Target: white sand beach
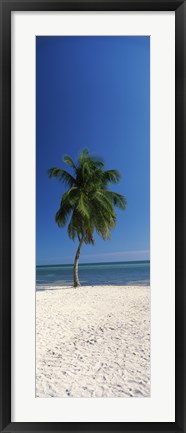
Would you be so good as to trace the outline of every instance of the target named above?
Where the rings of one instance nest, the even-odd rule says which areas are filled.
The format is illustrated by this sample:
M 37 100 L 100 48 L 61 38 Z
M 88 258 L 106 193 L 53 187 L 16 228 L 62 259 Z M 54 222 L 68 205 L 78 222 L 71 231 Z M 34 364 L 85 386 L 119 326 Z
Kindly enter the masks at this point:
M 36 397 L 150 397 L 150 288 L 142 286 L 87 286 L 79 288 L 54 288 L 50 290 L 38 291 L 36 295 Z

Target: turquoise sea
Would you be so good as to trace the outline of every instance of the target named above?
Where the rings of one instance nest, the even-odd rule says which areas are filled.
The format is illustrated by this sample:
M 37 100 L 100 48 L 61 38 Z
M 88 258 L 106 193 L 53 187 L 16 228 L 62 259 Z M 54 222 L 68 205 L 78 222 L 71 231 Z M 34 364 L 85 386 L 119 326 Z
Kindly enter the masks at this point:
M 123 262 L 95 263 L 79 264 L 79 278 L 82 286 L 89 285 L 150 285 L 150 261 L 138 261 L 130 262 Z M 45 290 L 57 286 L 73 286 L 73 265 L 50 265 L 45 266 L 36 266 L 36 290 Z

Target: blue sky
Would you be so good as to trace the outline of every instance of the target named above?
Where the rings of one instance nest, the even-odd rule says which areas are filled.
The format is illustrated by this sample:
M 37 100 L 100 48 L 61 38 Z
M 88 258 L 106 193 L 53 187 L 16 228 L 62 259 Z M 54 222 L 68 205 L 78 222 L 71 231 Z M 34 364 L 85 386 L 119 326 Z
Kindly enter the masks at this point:
M 97 235 L 95 245 L 83 246 L 80 263 L 91 262 L 145 260 L 150 258 L 150 37 L 36 37 L 36 45 L 36 162 L 36 246 L 37 264 L 58 264 L 73 263 L 77 244 L 68 238 L 66 227 L 60 230 L 55 222 L 55 214 L 58 209 L 61 196 L 66 189 L 58 180 L 47 178 L 47 170 L 53 166 L 68 168 L 62 161 L 63 155 L 68 154 L 76 160 L 79 152 L 87 146 L 90 152 L 103 158 L 107 169 L 118 169 L 122 176 L 120 184 L 111 188 L 126 196 L 128 205 L 125 213 L 117 209 L 117 224 L 111 235 L 111 240 L 103 241 Z

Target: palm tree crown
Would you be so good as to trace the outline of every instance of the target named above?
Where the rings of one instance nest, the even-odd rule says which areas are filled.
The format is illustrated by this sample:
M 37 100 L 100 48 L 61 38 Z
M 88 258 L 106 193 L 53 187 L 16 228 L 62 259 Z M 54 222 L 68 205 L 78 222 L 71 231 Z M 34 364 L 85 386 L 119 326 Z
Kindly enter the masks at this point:
M 121 209 L 125 210 L 126 206 L 126 201 L 125 197 L 108 189 L 110 183 L 118 183 L 120 179 L 120 173 L 116 170 L 104 170 L 104 163 L 102 159 L 90 156 L 88 149 L 84 149 L 79 156 L 77 165 L 69 156 L 64 156 L 64 162 L 68 165 L 72 167 L 73 175 L 61 168 L 52 168 L 48 170 L 49 177 L 56 177 L 61 181 L 69 188 L 62 196 L 59 210 L 57 211 L 55 219 L 59 227 L 64 227 L 69 219 L 68 230 L 69 237 L 74 240 L 77 236 L 79 240 L 83 237 L 84 242 L 94 244 L 94 229 L 100 235 L 102 239 L 110 239 L 110 230 L 116 226 L 116 215 L 114 209 L 115 206 Z

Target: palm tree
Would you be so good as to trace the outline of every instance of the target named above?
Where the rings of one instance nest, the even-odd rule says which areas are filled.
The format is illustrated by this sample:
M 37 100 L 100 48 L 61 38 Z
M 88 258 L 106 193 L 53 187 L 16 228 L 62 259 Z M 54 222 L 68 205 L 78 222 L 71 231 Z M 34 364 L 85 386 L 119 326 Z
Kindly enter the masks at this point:
M 88 149 L 84 149 L 79 156 L 77 165 L 70 156 L 64 156 L 64 162 L 72 168 L 72 174 L 65 170 L 60 168 L 52 168 L 48 170 L 49 177 L 56 177 L 68 188 L 61 198 L 60 206 L 55 216 L 55 220 L 59 227 L 64 227 L 68 223 L 68 235 L 73 240 L 78 239 L 79 243 L 75 257 L 74 264 L 74 287 L 80 286 L 78 274 L 78 264 L 81 250 L 83 243 L 88 244 L 94 244 L 94 234 L 95 230 L 99 234 L 103 240 L 110 238 L 110 230 L 116 226 L 116 216 L 114 208 L 115 206 L 123 210 L 126 208 L 126 201 L 125 197 L 115 192 L 109 190 L 109 184 L 113 183 L 117 184 L 120 179 L 120 173 L 116 170 L 104 170 L 104 163 L 102 159 L 90 155 Z

